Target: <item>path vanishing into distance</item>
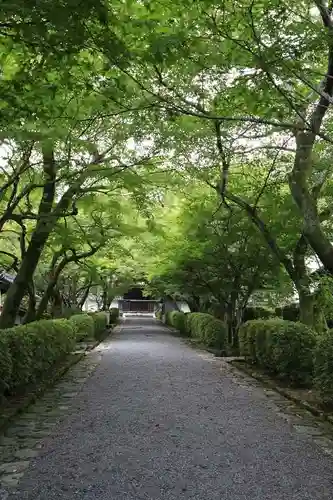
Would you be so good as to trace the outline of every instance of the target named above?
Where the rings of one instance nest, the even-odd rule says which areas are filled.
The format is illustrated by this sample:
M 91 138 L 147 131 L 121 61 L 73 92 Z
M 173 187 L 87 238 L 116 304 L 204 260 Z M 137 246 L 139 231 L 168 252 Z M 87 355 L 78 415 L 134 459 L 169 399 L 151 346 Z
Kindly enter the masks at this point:
M 333 498 L 333 444 L 321 424 L 305 412 L 299 411 L 286 399 L 240 373 L 223 360 L 188 346 L 185 341 L 171 335 L 167 328 L 149 318 L 127 318 L 118 332 L 103 343 L 70 371 L 60 383 L 17 420 L 0 439 L 0 499 L 41 500 L 163 500 L 191 499 L 196 500 L 321 500 Z

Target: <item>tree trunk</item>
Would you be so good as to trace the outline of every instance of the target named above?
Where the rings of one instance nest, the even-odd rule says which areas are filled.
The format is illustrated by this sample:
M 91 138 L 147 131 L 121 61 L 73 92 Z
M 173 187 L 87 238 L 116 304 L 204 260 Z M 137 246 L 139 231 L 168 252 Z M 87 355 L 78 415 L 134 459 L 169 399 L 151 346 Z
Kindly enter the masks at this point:
M 308 186 L 307 178 L 309 169 L 306 162 L 311 162 L 311 156 L 307 157 L 309 146 L 306 139 L 307 135 L 303 134 L 298 140 L 298 151 L 296 154 L 294 169 L 289 178 L 289 184 L 291 193 L 300 211 L 303 218 L 304 226 L 303 232 L 308 242 L 321 261 L 324 267 L 333 274 L 333 247 L 330 241 L 326 236 L 321 226 L 321 221 L 318 213 L 316 195 L 310 193 Z
M 234 283 L 234 288 L 231 292 L 227 304 L 225 317 L 228 331 L 228 343 L 230 346 L 237 347 L 237 334 L 236 330 L 237 318 L 237 301 L 239 293 L 238 286 L 239 280 L 239 276 L 236 276 Z
M 108 295 L 107 288 L 107 284 L 104 284 L 103 288 L 102 297 L 102 310 L 107 310 Z
M 62 271 L 67 264 L 67 260 L 63 259 L 57 267 L 52 273 L 47 285 L 47 287 L 39 304 L 37 309 L 36 316 L 37 321 L 41 317 L 47 309 L 48 304 L 53 294 L 54 289 L 57 283 L 59 277 Z
M 38 214 L 38 219 L 27 250 L 22 260 L 21 265 L 14 281 L 7 292 L 0 320 L 0 329 L 13 326 L 23 297 L 27 289 L 27 285 L 32 279 L 45 245 L 59 218 L 65 214 L 75 193 L 80 189 L 83 179 L 81 179 L 72 185 L 64 194 L 52 211 L 55 194 L 55 184 L 56 180 L 55 169 L 55 164 L 52 149 L 52 155 L 48 149 L 43 151 L 44 165 L 44 171 L 46 179 L 40 204 Z
M 315 297 L 310 292 L 308 288 L 304 288 L 300 287 L 298 291 L 299 301 L 300 321 L 305 324 L 309 326 L 314 326 L 314 313 Z
M 31 322 L 35 320 L 36 318 L 36 301 L 35 290 L 33 282 L 29 284 L 28 289 L 29 296 L 28 309 L 25 316 L 23 320 L 23 324 L 26 324 Z
M 227 304 L 227 305 L 225 313 L 225 322 L 227 326 L 228 334 L 228 344 L 232 346 L 233 338 L 233 320 L 234 312 L 233 305 L 230 300 Z
M 88 285 L 87 285 L 83 295 L 78 303 L 78 307 L 81 309 L 82 309 L 89 295 L 90 290 L 92 285 L 90 284 Z
M 314 309 L 315 299 L 310 290 L 310 286 L 311 282 L 306 269 L 305 258 L 308 246 L 307 240 L 304 233 L 303 233 L 296 244 L 293 256 L 293 261 L 295 273 L 294 279 L 294 283 L 298 293 L 299 301 L 300 321 L 312 327 L 314 323 Z
M 333 247 L 322 229 L 320 219 L 317 212 L 317 198 L 324 182 L 325 178 L 313 189 L 309 180 L 313 171 L 314 161 L 313 152 L 316 139 L 319 133 L 325 116 L 330 106 L 333 93 L 333 21 L 331 9 L 326 5 L 326 2 L 316 2 L 324 25 L 327 31 L 327 42 L 328 50 L 327 71 L 320 86 L 321 90 L 317 103 L 313 107 L 310 115 L 307 120 L 301 119 L 298 125 L 298 130 L 296 134 L 296 151 L 293 168 L 289 179 L 289 183 L 291 194 L 301 213 L 304 223 L 304 232 L 310 245 L 316 253 L 326 269 L 333 273 Z
M 265 223 L 259 217 L 256 210 L 243 200 L 234 195 L 228 195 L 229 198 L 246 211 L 249 217 L 261 232 L 268 246 L 284 267 L 292 281 L 299 295 L 299 304 L 301 320 L 303 323 L 316 328 L 314 311 L 315 301 L 311 296 L 310 287 L 311 281 L 308 275 L 305 263 L 305 258 L 308 245 L 308 239 L 307 234 L 303 233 L 297 242 L 292 260 L 280 249 L 276 241 L 273 237 Z
M 53 294 L 52 295 L 53 299 L 52 310 L 52 317 L 61 317 L 63 313 L 63 300 L 61 295 L 57 287 L 56 286 L 53 290 Z
M 38 219 L 28 247 L 23 258 L 19 269 L 14 281 L 7 292 L 0 318 L 0 328 L 7 328 L 13 326 L 23 297 L 27 290 L 28 284 L 32 282 L 33 276 L 45 244 L 56 221 L 50 222 L 48 217 L 52 210 L 55 194 L 56 171 L 53 147 L 48 144 L 43 144 L 42 148 L 43 158 L 43 167 L 45 179 L 45 184 L 43 190 L 43 194 L 40 203 L 38 213 Z
M 39 319 L 46 310 L 50 299 L 52 296 L 60 275 L 66 266 L 71 262 L 77 262 L 96 253 L 101 246 L 102 245 L 97 245 L 99 246 L 93 247 L 88 251 L 78 254 L 77 255 L 75 251 L 70 257 L 65 255 L 57 266 L 51 270 L 48 284 L 43 296 L 39 304 L 36 315 L 36 319 Z

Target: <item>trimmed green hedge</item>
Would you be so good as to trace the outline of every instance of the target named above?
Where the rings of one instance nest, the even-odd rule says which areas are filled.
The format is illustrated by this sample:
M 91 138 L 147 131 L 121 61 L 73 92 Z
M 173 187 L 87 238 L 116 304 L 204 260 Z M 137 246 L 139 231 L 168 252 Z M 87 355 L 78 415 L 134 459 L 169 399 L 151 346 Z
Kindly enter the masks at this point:
M 117 323 L 117 321 L 119 317 L 119 309 L 117 308 L 110 308 L 109 312 L 110 314 L 110 323 L 113 324 Z
M 322 398 L 325 403 L 333 404 L 333 330 L 325 332 L 318 336 L 317 343 L 314 354 L 314 385 L 319 392 Z
M 97 340 L 101 339 L 104 335 L 106 331 L 108 325 L 108 321 L 107 314 L 104 312 L 96 312 L 88 314 L 92 317 L 92 318 L 94 322 L 94 336 Z
M 186 332 L 185 331 L 185 323 L 186 317 L 184 313 L 180 311 L 173 311 L 168 314 L 168 319 L 170 323 L 170 325 L 177 329 L 183 336 Z
M 295 384 L 307 385 L 312 381 L 313 375 L 313 354 L 316 343 L 317 335 L 310 328 L 303 324 L 275 318 L 266 320 L 252 320 L 242 325 L 239 332 L 240 354 L 245 356 L 246 359 L 261 366 L 282 378 L 286 379 Z
M 0 395 L 17 393 L 25 386 L 36 381 L 47 373 L 48 369 L 60 361 L 73 350 L 76 340 L 76 329 L 71 321 L 64 319 L 58 319 L 54 320 L 42 320 L 0 331 L 0 374 L 1 378 L 0 389 Z
M 189 313 L 185 315 L 185 330 L 187 334 L 199 340 L 208 347 L 215 348 L 221 350 L 226 350 L 227 346 L 227 327 L 225 323 L 206 313 Z
M 76 341 L 82 341 L 87 338 L 94 338 L 94 321 L 92 317 L 87 314 L 79 314 L 71 316 L 70 321 L 73 325 L 76 331 Z
M 174 311 L 170 311 L 166 312 L 163 316 L 162 314 L 162 321 L 166 324 L 170 326 L 171 326 L 171 313 Z
M 197 338 L 203 342 L 206 346 L 224 350 L 227 346 L 227 327 L 225 323 L 219 320 L 208 314 L 204 313 L 190 313 L 187 322 L 189 322 L 191 334 L 193 337 Z
M 166 313 L 162 320 L 167 324 L 177 329 L 182 335 L 186 335 L 190 337 L 196 338 L 208 347 L 209 347 L 225 351 L 227 347 L 227 327 L 223 321 L 217 319 L 210 314 L 202 313 L 182 313 L 184 312 L 174 310 Z

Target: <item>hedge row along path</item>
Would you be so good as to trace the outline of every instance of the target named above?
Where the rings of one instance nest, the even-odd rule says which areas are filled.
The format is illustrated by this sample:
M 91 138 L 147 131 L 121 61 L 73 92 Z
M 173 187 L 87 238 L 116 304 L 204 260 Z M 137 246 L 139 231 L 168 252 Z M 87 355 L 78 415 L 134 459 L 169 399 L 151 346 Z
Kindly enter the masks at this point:
M 78 364 L 58 386 L 10 428 L 1 440 L 0 452 L 7 463 L 0 465 L 3 476 L 0 499 L 41 500 L 127 500 L 150 499 L 177 500 L 182 499 L 203 500 L 287 500 L 333 499 L 333 445 L 324 429 L 309 415 L 297 413 L 289 401 L 244 377 L 222 360 L 188 347 L 184 341 L 171 336 L 167 329 L 153 319 L 125 319 L 122 331 L 105 342 L 83 362 Z M 10 457 L 16 447 L 15 465 Z M 17 444 L 20 439 L 22 447 L 17 452 Z

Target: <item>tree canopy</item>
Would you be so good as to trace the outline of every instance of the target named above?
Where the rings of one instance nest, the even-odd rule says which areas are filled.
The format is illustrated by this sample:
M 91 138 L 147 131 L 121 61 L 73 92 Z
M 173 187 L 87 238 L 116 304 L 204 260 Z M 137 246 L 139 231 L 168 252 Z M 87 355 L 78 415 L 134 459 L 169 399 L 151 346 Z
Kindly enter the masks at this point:
M 318 265 L 333 273 L 332 222 L 332 165 L 330 158 L 332 143 L 333 50 L 333 18 L 331 6 L 325 0 L 303 0 L 295 7 L 286 1 L 264 0 L 177 2 L 134 1 L 123 2 L 66 0 L 54 3 L 17 0 L 3 3 L 0 16 L 1 71 L 0 80 L 0 255 L 2 267 L 16 274 L 6 295 L 0 320 L 0 328 L 11 326 L 22 303 L 27 302 L 26 322 L 51 314 L 65 306 L 80 308 L 88 295 L 93 293 L 101 308 L 108 308 L 113 298 L 139 279 L 155 296 L 185 297 L 196 310 L 213 311 L 216 316 L 227 316 L 230 332 L 236 328 L 248 303 L 272 304 L 289 302 L 298 296 L 301 321 L 313 325 L 324 307 L 311 273 Z

